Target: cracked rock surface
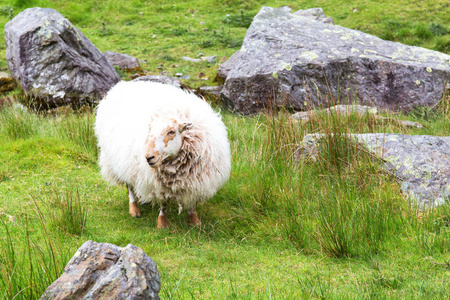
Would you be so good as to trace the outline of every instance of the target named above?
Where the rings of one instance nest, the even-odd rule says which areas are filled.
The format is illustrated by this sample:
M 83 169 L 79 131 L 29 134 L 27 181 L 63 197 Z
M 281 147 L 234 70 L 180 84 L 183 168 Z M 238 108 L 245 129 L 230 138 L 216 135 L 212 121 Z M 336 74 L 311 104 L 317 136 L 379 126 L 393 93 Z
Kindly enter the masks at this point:
M 160 299 L 158 295 L 160 288 L 160 275 L 154 261 L 144 253 L 142 249 L 130 244 L 123 248 L 112 244 L 87 241 L 78 249 L 65 268 L 64 272 L 46 291 L 40 299 Z
M 437 206 L 450 201 L 450 137 L 440 136 L 392 134 L 386 133 L 373 133 L 369 134 L 348 134 L 350 136 L 378 158 L 384 162 L 384 167 L 395 175 L 400 182 L 402 191 L 406 194 L 411 202 L 416 204 L 420 207 L 426 207 Z M 304 138 L 300 147 L 297 151 L 297 158 L 314 158 L 320 150 L 320 143 L 323 143 L 324 134 L 308 134 Z
M 450 81 L 450 56 L 439 52 L 383 40 L 375 36 L 318 20 L 316 16 L 301 12 L 291 13 L 288 7 L 279 8 L 263 7 L 255 17 L 245 36 L 241 49 L 230 57 L 218 70 L 218 80 L 225 81 L 220 97 L 230 109 L 245 115 L 254 114 L 266 108 L 274 108 L 283 106 L 291 110 L 306 110 L 316 107 L 327 107 L 338 103 L 343 104 L 356 102 L 361 105 L 368 105 L 387 110 L 408 112 L 415 107 L 431 106 L 442 99 L 446 82 Z
M 121 79 L 112 65 L 107 59 L 82 32 L 73 26 L 70 22 L 54 9 L 34 7 L 23 11 L 5 25 L 6 57 L 9 69 L 13 78 L 20 83 L 25 92 L 52 106 L 71 104 L 79 105 L 100 100 L 107 91 Z

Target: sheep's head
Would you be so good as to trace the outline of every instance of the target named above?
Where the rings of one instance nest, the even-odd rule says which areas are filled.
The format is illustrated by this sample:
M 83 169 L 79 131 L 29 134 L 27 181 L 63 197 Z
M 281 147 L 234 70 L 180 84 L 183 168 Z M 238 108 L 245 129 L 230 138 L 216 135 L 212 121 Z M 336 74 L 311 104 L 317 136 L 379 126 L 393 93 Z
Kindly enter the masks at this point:
M 150 126 L 150 130 L 147 139 L 145 156 L 148 163 L 151 167 L 159 167 L 165 161 L 169 161 L 177 157 L 181 149 L 185 131 L 192 127 L 192 123 L 182 123 L 173 118 L 161 118 L 156 121 L 152 122 Z

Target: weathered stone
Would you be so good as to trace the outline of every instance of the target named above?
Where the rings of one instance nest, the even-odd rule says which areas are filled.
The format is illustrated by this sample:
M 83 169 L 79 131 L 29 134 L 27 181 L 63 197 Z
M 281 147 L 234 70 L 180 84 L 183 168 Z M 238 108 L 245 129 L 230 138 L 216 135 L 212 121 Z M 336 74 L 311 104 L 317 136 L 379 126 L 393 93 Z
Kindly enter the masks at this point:
M 416 203 L 421 207 L 427 207 L 440 205 L 446 202 L 450 201 L 450 137 L 443 137 L 423 135 L 412 136 L 399 134 L 377 133 L 370 134 L 349 134 L 348 136 L 352 138 L 363 146 L 378 158 L 384 161 L 384 167 L 391 172 L 395 174 L 400 181 L 401 187 L 412 203 Z M 320 150 L 320 145 L 323 141 L 325 134 L 310 134 L 305 136 L 296 154 L 297 158 L 308 158 L 315 160 Z
M 134 81 L 145 81 L 158 82 L 160 83 L 172 85 L 176 87 L 181 88 L 184 86 L 181 82 L 181 81 L 175 78 L 162 75 L 147 75 L 145 76 L 141 76 L 133 80 Z
M 9 69 L 13 78 L 19 82 L 26 93 L 32 95 L 38 99 L 46 101 L 49 106 L 64 105 L 70 103 L 78 105 L 100 99 L 120 78 L 112 65 L 96 47 L 76 28 L 66 19 L 54 9 L 42 8 L 35 7 L 26 9 L 5 25 L 6 55 Z
M 160 275 L 153 260 L 149 257 L 139 248 L 130 244 L 124 248 L 111 244 L 86 241 L 77 251 L 66 266 L 63 274 L 46 290 L 40 299 L 159 299 L 158 294 L 160 290 Z
M 373 115 L 377 114 L 378 112 L 377 108 L 373 107 L 358 105 L 337 105 L 329 108 L 305 111 L 294 113 L 291 117 L 298 120 L 309 121 L 311 117 L 315 117 L 315 116 L 324 114 L 329 115 L 333 113 L 338 114 L 344 116 L 348 116 L 353 113 L 360 115 L 370 114 Z
M 332 18 L 325 15 L 322 8 L 310 8 L 312 9 L 300 10 L 299 10 L 293 13 L 293 15 L 310 18 L 320 22 L 330 24 L 334 24 L 334 22 Z
M 215 63 L 217 60 L 217 56 L 205 56 L 207 57 L 202 57 L 201 59 L 202 61 L 206 61 L 208 63 Z
M 312 118 L 319 116 L 325 115 L 329 116 L 334 114 L 342 116 L 347 117 L 351 114 L 355 114 L 361 116 L 368 114 L 372 116 L 376 120 L 380 121 L 384 121 L 398 125 L 404 127 L 422 128 L 423 126 L 421 123 L 407 120 L 400 120 L 396 118 L 377 115 L 378 111 L 376 107 L 372 107 L 359 105 L 337 105 L 329 108 L 323 109 L 318 109 L 306 111 L 302 111 L 292 114 L 291 116 L 293 119 L 300 120 L 303 122 L 308 122 Z
M 104 53 L 105 56 L 113 66 L 117 66 L 120 69 L 129 72 L 142 72 L 142 69 L 137 58 L 131 56 L 127 54 L 124 54 L 111 51 L 108 51 Z
M 198 58 L 193 58 L 184 56 L 180 58 L 183 59 L 181 60 L 192 62 L 197 63 L 202 61 L 202 59 Z
M 218 78 L 226 77 L 222 94 L 223 102 L 232 109 L 242 114 L 253 114 L 267 107 L 272 108 L 282 106 L 294 110 L 304 110 L 310 107 L 325 107 L 336 104 L 358 103 L 396 111 L 401 110 L 406 112 L 417 106 L 432 106 L 442 98 L 446 82 L 450 80 L 450 56 L 439 52 L 382 40 L 374 36 L 339 26 L 327 24 L 280 9 L 263 7 L 255 17 L 246 35 L 241 49 L 226 62 L 219 67 Z
M 0 93 L 12 90 L 16 87 L 16 85 L 15 81 L 10 74 L 3 72 L 0 71 Z
M 220 95 L 220 92 L 222 88 L 222 86 L 203 86 L 198 89 L 196 94 L 202 96 L 206 98 L 215 98 L 219 99 Z

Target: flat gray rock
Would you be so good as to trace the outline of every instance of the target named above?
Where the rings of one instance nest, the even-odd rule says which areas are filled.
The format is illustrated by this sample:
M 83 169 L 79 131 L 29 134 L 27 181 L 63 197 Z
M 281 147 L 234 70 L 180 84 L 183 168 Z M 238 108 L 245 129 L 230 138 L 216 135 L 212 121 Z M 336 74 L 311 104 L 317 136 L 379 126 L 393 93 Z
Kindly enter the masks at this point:
M 76 28 L 65 18 L 54 9 L 36 7 L 26 9 L 5 25 L 6 56 L 9 69 L 13 78 L 20 83 L 25 92 L 46 103 L 50 106 L 72 104 L 78 105 L 99 100 L 120 78 L 112 65 L 84 34 Z
M 426 207 L 437 206 L 450 201 L 450 137 L 445 137 L 422 135 L 413 136 L 409 135 L 381 133 L 373 133 L 371 134 L 351 134 L 350 136 L 356 140 L 378 158 L 384 161 L 384 167 L 391 172 L 393 172 L 400 181 L 401 187 L 412 203 L 416 203 L 421 207 Z M 318 143 L 320 144 L 324 136 L 323 134 L 310 134 L 305 136 L 301 146 L 297 152 L 297 156 L 303 158 L 316 156 L 319 150 Z
M 430 106 L 441 100 L 446 84 L 450 79 L 450 56 L 439 52 L 383 40 L 372 35 L 319 21 L 314 14 L 298 12 L 290 13 L 288 9 L 263 7 L 255 17 L 247 32 L 241 49 L 230 57 L 230 59 L 219 67 L 218 75 L 219 79 L 225 80 L 221 96 L 225 104 L 233 110 L 242 114 L 254 114 L 268 107 L 272 108 L 282 106 L 294 110 L 306 110 L 312 107 L 327 107 L 331 105 L 353 103 L 372 106 L 382 109 L 407 112 L 415 107 Z
M 174 86 L 178 88 L 182 88 L 183 85 L 179 79 L 167 76 L 161 75 L 145 75 L 147 76 L 142 76 L 138 77 L 135 79 L 132 80 L 135 81 L 145 81 L 156 82 L 164 84 L 166 84 Z
M 149 257 L 139 248 L 130 244 L 123 248 L 112 244 L 87 241 L 76 252 L 67 265 L 63 274 L 46 290 L 40 299 L 160 299 L 158 295 L 160 288 L 160 275 L 153 260 Z
M 127 54 L 119 53 L 111 51 L 106 51 L 104 54 L 106 58 L 110 61 L 113 66 L 116 66 L 121 69 L 129 72 L 138 71 L 142 71 L 138 59 Z

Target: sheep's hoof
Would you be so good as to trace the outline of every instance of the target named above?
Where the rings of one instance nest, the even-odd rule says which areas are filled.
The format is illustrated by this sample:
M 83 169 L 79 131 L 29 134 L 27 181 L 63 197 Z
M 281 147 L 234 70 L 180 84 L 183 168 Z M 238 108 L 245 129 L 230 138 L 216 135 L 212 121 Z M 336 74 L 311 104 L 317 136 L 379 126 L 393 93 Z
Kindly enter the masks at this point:
M 196 226 L 200 226 L 201 224 L 201 222 L 197 215 L 196 211 L 195 213 L 191 214 L 187 214 L 188 222 L 193 225 Z
M 129 205 L 129 212 L 132 217 L 136 217 L 137 218 L 141 217 L 141 212 L 138 207 L 136 202 L 131 202 Z
M 167 217 L 165 216 L 158 216 L 157 223 L 157 228 L 160 229 L 167 229 L 169 227 L 169 223 Z

